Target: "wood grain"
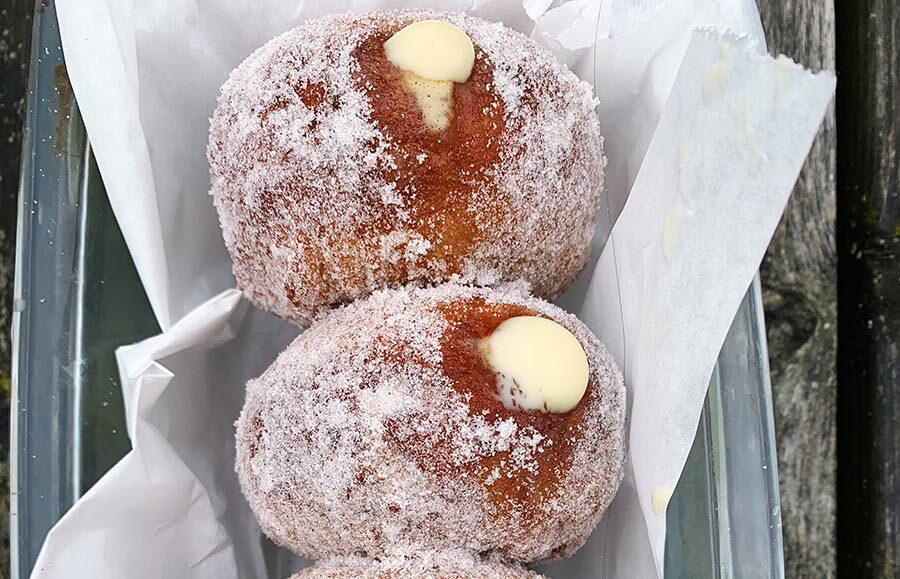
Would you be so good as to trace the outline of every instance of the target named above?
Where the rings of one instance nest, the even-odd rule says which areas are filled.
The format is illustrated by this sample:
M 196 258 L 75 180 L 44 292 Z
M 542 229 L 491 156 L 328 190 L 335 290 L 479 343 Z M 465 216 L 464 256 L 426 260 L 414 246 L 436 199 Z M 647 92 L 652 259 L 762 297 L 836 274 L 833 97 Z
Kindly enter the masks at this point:
M 835 487 L 836 475 L 836 360 L 837 320 L 835 218 L 835 142 L 836 138 L 834 108 L 830 108 L 761 268 L 772 376 L 782 509 L 786 577 L 834 577 L 836 573 Z M 770 52 L 786 54 L 813 70 L 835 69 L 834 46 L 835 14 L 833 0 L 758 0 Z
M 839 308 L 838 521 L 839 573 L 845 577 L 900 577 L 900 314 L 900 159 L 897 144 L 900 132 L 900 7 L 895 0 L 870 0 L 865 2 L 837 1 L 838 126 L 838 204 Z

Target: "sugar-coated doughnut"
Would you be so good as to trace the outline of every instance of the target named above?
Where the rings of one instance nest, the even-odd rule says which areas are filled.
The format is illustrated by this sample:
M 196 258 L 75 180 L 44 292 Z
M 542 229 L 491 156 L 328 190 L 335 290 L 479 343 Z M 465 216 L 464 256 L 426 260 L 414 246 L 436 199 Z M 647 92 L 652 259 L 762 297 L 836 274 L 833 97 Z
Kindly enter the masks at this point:
M 481 560 L 465 553 L 454 552 L 450 553 L 424 554 L 409 558 L 403 557 L 389 558 L 378 561 L 361 557 L 340 557 L 327 559 L 291 577 L 291 579 L 547 579 L 541 575 L 518 566 L 507 564 L 493 560 Z
M 265 533 L 277 543 L 313 559 L 334 555 L 398 556 L 456 548 L 526 562 L 566 556 L 583 544 L 616 491 L 623 473 L 625 394 L 621 373 L 603 346 L 576 317 L 513 286 L 477 288 L 448 284 L 436 287 L 384 290 L 327 314 L 298 337 L 261 377 L 248 383 L 246 403 L 237 424 L 237 471 L 243 490 Z M 503 321 L 518 316 L 539 316 L 555 321 L 576 337 L 588 359 L 588 385 L 576 406 L 565 413 L 507 407 L 498 392 L 499 378 L 487 364 L 479 346 Z
M 605 163 L 592 89 L 545 50 L 520 33 L 501 25 L 463 14 L 408 10 L 329 16 L 306 23 L 270 41 L 247 58 L 225 81 L 211 124 L 208 152 L 213 196 L 239 288 L 260 307 L 305 327 L 320 309 L 368 295 L 375 289 L 451 280 L 480 286 L 525 279 L 538 297 L 554 298 L 573 282 L 587 264 Z M 405 26 L 426 19 L 447 20 L 463 30 L 474 44 L 474 63 L 465 82 L 452 82 L 450 115 L 442 129 L 430 127 L 407 78 L 385 55 L 385 42 Z

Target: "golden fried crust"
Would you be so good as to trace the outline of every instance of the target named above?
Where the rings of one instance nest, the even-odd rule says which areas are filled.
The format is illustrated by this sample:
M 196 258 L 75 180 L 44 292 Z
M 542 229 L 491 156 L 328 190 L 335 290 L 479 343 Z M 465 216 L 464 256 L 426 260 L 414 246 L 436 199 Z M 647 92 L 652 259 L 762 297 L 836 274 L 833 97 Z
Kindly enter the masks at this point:
M 474 288 L 449 284 L 435 288 L 386 290 L 330 313 L 297 338 L 261 377 L 248 384 L 247 400 L 237 427 L 237 471 L 244 491 L 265 532 L 277 542 L 311 558 L 362 553 L 377 557 L 453 549 L 490 553 L 512 560 L 535 561 L 571 554 L 586 539 L 616 491 L 623 474 L 625 397 L 621 374 L 604 348 L 583 324 L 559 308 L 511 288 Z M 507 409 L 498 399 L 496 377 L 482 360 L 476 344 L 507 318 L 533 314 L 559 322 L 580 341 L 588 358 L 589 378 L 586 394 L 572 411 L 557 414 Z
M 605 162 L 591 88 L 526 37 L 503 26 L 468 16 L 424 11 L 387 11 L 364 14 L 332 16 L 309 22 L 269 42 L 240 65 L 225 84 L 212 120 L 208 151 L 212 193 L 239 286 L 259 307 L 306 326 L 318 310 L 367 295 L 378 288 L 452 280 L 482 285 L 524 279 L 538 296 L 553 298 L 573 282 L 588 261 Z M 471 35 L 476 51 L 473 71 L 467 82 L 454 84 L 450 126 L 439 132 L 430 131 L 398 71 L 386 59 L 382 45 L 397 29 L 423 18 L 448 19 Z

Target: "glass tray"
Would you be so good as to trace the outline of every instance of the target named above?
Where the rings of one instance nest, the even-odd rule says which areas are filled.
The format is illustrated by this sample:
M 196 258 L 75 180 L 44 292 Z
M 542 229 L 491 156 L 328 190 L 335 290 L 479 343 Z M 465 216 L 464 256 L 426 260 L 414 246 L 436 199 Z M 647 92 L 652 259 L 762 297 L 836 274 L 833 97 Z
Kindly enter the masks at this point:
M 11 578 L 27 578 L 49 530 L 68 508 L 129 450 L 114 348 L 135 342 L 159 331 L 106 196 L 65 71 L 54 5 L 40 2 L 34 21 L 31 70 L 20 187 L 14 300 L 11 459 Z M 783 578 L 780 511 L 768 362 L 759 286 L 756 280 L 748 290 L 718 359 L 693 447 L 667 513 L 666 578 Z M 272 576 L 283 577 L 288 573 L 275 568 Z

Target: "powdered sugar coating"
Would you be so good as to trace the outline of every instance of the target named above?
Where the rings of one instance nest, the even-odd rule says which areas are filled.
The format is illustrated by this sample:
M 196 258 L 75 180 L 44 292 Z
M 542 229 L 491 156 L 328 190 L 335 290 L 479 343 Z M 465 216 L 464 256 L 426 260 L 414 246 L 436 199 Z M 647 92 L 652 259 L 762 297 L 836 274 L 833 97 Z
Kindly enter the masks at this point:
M 413 283 L 430 284 L 451 280 L 482 285 L 525 279 L 539 296 L 553 298 L 572 283 L 587 263 L 603 174 L 602 142 L 591 88 L 524 35 L 500 25 L 462 14 L 412 10 L 338 15 L 310 21 L 268 42 L 234 70 L 223 88 L 211 125 L 209 149 L 211 188 L 238 284 L 246 296 L 261 308 L 305 326 L 320 308 L 361 298 L 376 289 Z M 425 18 L 447 19 L 469 33 L 476 47 L 475 83 L 480 69 L 492 80 L 477 89 L 487 95 L 484 108 L 451 121 L 451 129 L 482 121 L 498 131 L 498 137 L 453 144 L 485 166 L 439 148 L 440 156 L 396 137 L 410 119 L 381 118 L 371 71 L 362 69 L 356 52 L 373 36 Z M 442 200 L 425 202 L 435 174 L 448 176 L 438 197 L 459 204 L 442 208 Z
M 459 549 L 528 562 L 569 555 L 582 545 L 614 495 L 623 474 L 625 397 L 622 376 L 604 347 L 578 319 L 553 305 L 526 294 L 520 285 L 489 289 L 446 284 L 435 288 L 386 290 L 332 312 L 301 334 L 259 379 L 248 383 L 246 403 L 237 425 L 237 471 L 243 489 L 265 533 L 276 542 L 314 560 L 330 555 L 410 556 L 420 552 Z M 507 411 L 498 419 L 486 412 L 473 412 L 477 401 L 451 380 L 444 364 L 446 340 L 458 326 L 447 311 L 474 303 L 521 307 L 559 322 L 576 336 L 588 355 L 590 374 L 588 390 L 575 412 L 564 414 L 532 413 L 532 419 L 550 421 L 548 428 L 531 426 L 526 412 Z M 478 360 L 452 359 L 453 365 L 478 364 Z
M 382 559 L 378 561 L 361 557 L 337 557 L 318 562 L 316 566 L 305 570 L 295 575 L 290 579 L 547 579 L 543 576 L 518 566 L 505 564 L 499 561 L 490 559 L 483 560 L 464 552 L 442 552 L 440 553 L 424 553 L 412 558 L 399 557 Z

